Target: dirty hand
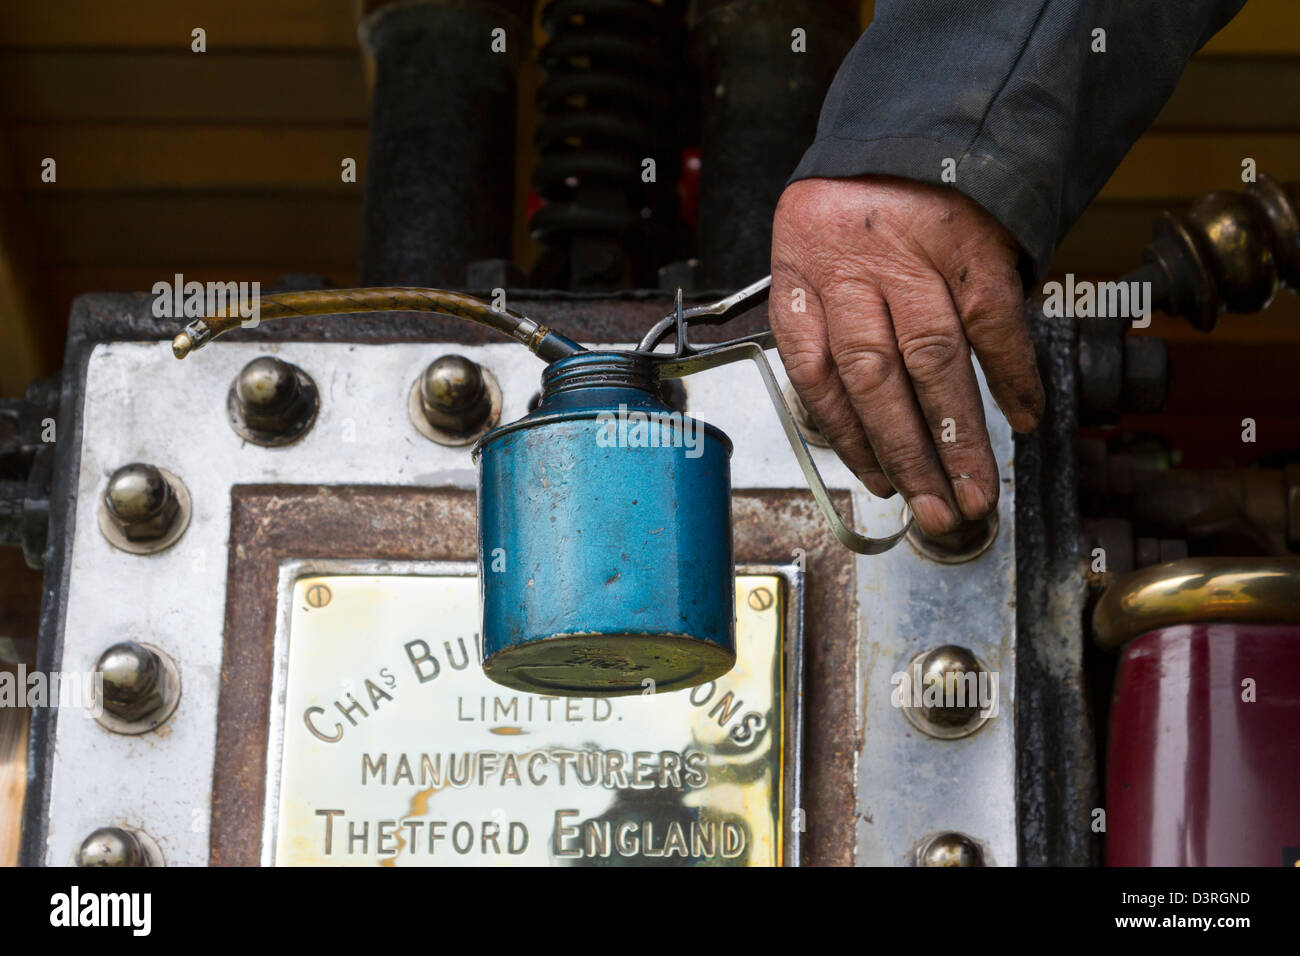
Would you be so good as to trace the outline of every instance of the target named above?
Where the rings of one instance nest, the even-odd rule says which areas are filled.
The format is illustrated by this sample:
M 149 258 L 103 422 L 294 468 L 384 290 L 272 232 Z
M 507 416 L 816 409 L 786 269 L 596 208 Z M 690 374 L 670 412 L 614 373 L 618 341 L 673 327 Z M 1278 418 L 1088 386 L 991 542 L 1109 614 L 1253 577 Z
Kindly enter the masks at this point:
M 982 207 L 953 190 L 891 177 L 860 177 L 851 179 L 808 179 L 791 184 L 782 195 L 774 220 L 770 317 L 781 358 L 802 401 L 839 456 L 873 493 L 884 498 L 900 490 L 925 534 L 949 531 L 964 518 L 982 518 L 996 506 L 1000 487 L 970 354 L 973 349 L 985 373 L 991 393 L 1016 432 L 1031 432 L 1043 414 L 1044 398 L 1023 313 L 1023 292 L 1017 268 L 1019 245 Z

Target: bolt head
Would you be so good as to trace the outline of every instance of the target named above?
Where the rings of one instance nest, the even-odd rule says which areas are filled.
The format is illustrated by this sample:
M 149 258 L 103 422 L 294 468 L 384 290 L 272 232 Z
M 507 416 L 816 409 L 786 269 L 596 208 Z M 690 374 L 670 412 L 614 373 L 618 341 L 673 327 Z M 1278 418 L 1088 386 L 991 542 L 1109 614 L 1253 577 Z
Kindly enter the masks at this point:
M 978 699 L 971 701 L 968 689 L 970 682 L 962 675 L 975 673 L 977 681 L 981 669 L 975 655 L 966 648 L 956 645 L 943 645 L 928 652 L 920 663 L 920 676 L 923 690 L 934 686 L 943 689 L 946 697 L 948 687 L 952 685 L 955 694 L 965 701 L 969 706 L 934 706 L 926 708 L 927 717 L 932 721 L 949 726 L 961 726 L 975 719 L 979 712 Z
M 493 410 L 493 398 L 483 371 L 478 364 L 462 356 L 453 354 L 440 357 L 426 368 L 418 383 L 420 410 L 426 422 L 434 428 L 453 435 L 464 436 L 472 434 L 489 419 Z
M 179 501 L 168 480 L 159 469 L 151 465 L 137 462 L 118 468 L 110 478 L 104 497 L 108 517 L 129 541 L 153 541 L 164 537 L 171 529 L 181 510 Z
M 427 367 L 421 381 L 421 397 L 427 408 L 446 414 L 463 414 L 474 409 L 484 398 L 485 384 L 481 370 L 475 362 L 459 355 L 447 355 L 439 358 Z
M 984 865 L 983 854 L 978 844 L 973 840 L 961 833 L 948 832 L 933 837 L 924 844 L 918 854 L 918 865 L 928 867 L 980 867 Z
M 140 720 L 164 704 L 163 668 L 156 654 L 140 644 L 132 641 L 124 641 L 113 645 L 103 652 L 95 668 L 103 675 L 104 709 L 123 720 L 132 721 Z
M 319 396 L 315 384 L 303 370 L 274 356 L 262 356 L 246 364 L 241 370 L 228 394 L 228 411 L 233 429 L 246 440 L 266 447 L 287 444 L 301 436 L 314 422 L 319 405 Z
M 914 522 L 907 531 L 907 539 L 918 552 L 927 558 L 940 563 L 953 564 L 974 560 L 986 552 L 996 539 L 999 527 L 997 512 L 996 509 L 983 518 L 962 521 L 954 530 L 938 535 L 925 535 Z
M 927 540 L 936 547 L 955 554 L 963 552 L 979 544 L 987 535 L 988 523 L 986 519 L 968 519 L 963 521 L 953 530 L 942 534 L 927 536 Z
M 165 478 L 156 467 L 142 463 L 132 463 L 117 469 L 110 478 L 106 495 L 107 504 L 113 515 L 123 524 L 139 524 L 155 517 L 164 509 L 170 496 L 170 488 Z
M 113 547 L 135 554 L 152 554 L 171 546 L 184 531 L 188 523 L 190 510 L 188 490 L 176 475 L 149 464 L 134 462 L 117 469 L 109 478 L 100 500 L 97 517 L 100 531 Z
M 236 391 L 239 402 L 246 410 L 255 410 L 265 413 L 284 409 L 295 400 L 298 390 L 298 379 L 293 366 L 275 357 L 263 356 L 248 363 L 241 371 L 236 382 Z
M 103 827 L 92 832 L 80 846 L 77 856 L 77 865 L 83 867 L 142 867 L 148 865 L 148 859 L 143 848 L 135 835 L 129 831 L 118 827 Z

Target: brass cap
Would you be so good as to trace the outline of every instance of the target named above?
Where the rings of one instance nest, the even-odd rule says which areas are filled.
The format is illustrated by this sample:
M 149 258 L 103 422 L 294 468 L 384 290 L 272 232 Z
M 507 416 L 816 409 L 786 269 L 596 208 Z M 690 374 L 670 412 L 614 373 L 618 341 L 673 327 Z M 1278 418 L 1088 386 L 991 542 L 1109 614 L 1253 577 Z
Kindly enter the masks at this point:
M 150 865 L 144 849 L 134 833 L 121 827 L 102 827 L 91 833 L 80 846 L 77 856 L 77 865 L 81 867 L 145 867 Z
M 483 374 L 478 364 L 463 356 L 453 354 L 440 357 L 428 366 L 420 380 L 421 398 L 425 415 L 433 426 L 450 431 L 468 433 L 477 428 L 491 412 L 491 400 Z
M 946 832 L 938 834 L 924 842 L 916 851 L 916 865 L 924 867 L 983 867 L 985 863 L 983 852 L 978 843 L 964 834 L 956 832 Z
M 1180 624 L 1232 622 L 1300 623 L 1300 557 L 1250 557 L 1242 558 L 1198 557 L 1165 563 L 1141 569 L 1115 582 L 1104 592 L 1093 613 L 1092 626 L 1100 647 L 1115 652 L 1131 639 L 1153 630 Z
M 138 524 L 147 522 L 160 514 L 168 504 L 171 496 L 167 482 L 158 469 L 152 465 L 136 462 L 117 469 L 110 478 L 105 499 L 112 514 L 124 524 Z

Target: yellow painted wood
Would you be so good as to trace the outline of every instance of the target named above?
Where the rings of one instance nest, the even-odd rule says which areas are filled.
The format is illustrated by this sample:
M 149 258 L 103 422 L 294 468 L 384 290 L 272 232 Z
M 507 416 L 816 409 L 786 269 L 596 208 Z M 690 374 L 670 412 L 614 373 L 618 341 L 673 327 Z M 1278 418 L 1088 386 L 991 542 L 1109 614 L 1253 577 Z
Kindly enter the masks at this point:
M 328 264 L 350 268 L 355 266 L 361 222 L 361 195 L 306 194 L 274 191 L 212 194 L 208 192 L 63 194 L 38 197 L 27 194 L 31 220 L 47 266 L 123 266 L 158 265 L 172 272 L 263 262 Z
M 133 51 L 20 49 L 0 54 L 0 121 L 65 122 L 281 123 L 294 124 L 368 122 L 369 99 L 365 90 L 359 50 L 207 53 Z
M 1300 4 L 1293 0 L 1250 0 L 1229 24 L 1206 44 L 1203 53 L 1244 55 L 1255 54 L 1300 54 Z
M 90 124 L 23 124 L 11 126 L 14 161 L 24 189 L 40 192 L 130 191 L 174 189 L 284 189 L 361 194 L 369 134 L 364 124 L 285 126 L 274 125 Z M 40 182 L 42 160 L 48 157 L 56 159 L 58 178 L 53 185 Z M 344 157 L 356 160 L 356 182 L 344 184 L 341 174 Z
M 355 10 L 347 0 L 188 0 L 184 3 L 150 2 L 107 2 L 103 0 L 15 0 L 0 5 L 0 45 L 15 47 L 88 47 L 191 50 L 191 30 L 202 27 L 206 32 L 207 52 L 235 49 L 331 48 L 348 50 L 356 46 Z
M 1243 189 L 1243 159 L 1253 158 L 1257 170 L 1285 181 L 1300 179 L 1300 132 L 1259 132 L 1217 131 L 1171 132 L 1152 130 L 1138 141 L 1098 196 L 1101 201 L 1176 201 L 1190 200 L 1215 189 Z
M 37 285 L 40 263 L 33 237 L 29 212 L 9 163 L 8 143 L 0 137 L 0 396 L 21 397 L 29 380 L 48 371 L 47 356 L 43 354 L 41 333 L 48 320 Z

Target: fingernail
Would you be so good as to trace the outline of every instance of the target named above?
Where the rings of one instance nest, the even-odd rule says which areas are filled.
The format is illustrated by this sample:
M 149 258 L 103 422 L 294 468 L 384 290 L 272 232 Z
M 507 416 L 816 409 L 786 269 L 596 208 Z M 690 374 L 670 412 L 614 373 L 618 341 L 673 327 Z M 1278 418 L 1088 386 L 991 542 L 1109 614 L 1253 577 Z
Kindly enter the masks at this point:
M 875 496 L 884 499 L 891 498 L 897 491 L 882 474 L 877 472 L 859 476 L 865 487 Z
M 942 534 L 952 529 L 958 521 L 951 508 L 939 497 L 929 494 L 914 496 L 909 502 L 910 508 L 923 532 L 928 535 Z
M 1019 396 L 1019 406 L 1017 410 L 1016 421 L 1012 423 L 1013 429 L 1023 434 L 1029 433 L 1035 430 L 1040 423 L 1044 410 L 1045 399 L 1041 388 L 1032 392 Z
M 973 479 L 956 479 L 953 484 L 958 504 L 964 516 L 968 519 L 975 519 L 984 517 L 989 509 L 989 501 L 981 487 Z
M 1013 430 L 1019 434 L 1029 434 L 1036 430 L 1040 422 L 1040 418 L 1031 412 L 1022 412 L 1017 414 L 1014 420 L 1010 422 Z
M 1029 434 L 1037 428 L 1038 418 L 1031 412 L 1026 410 L 1007 407 L 1000 402 L 996 403 L 1004 418 L 1011 427 L 1013 431 L 1019 434 Z

